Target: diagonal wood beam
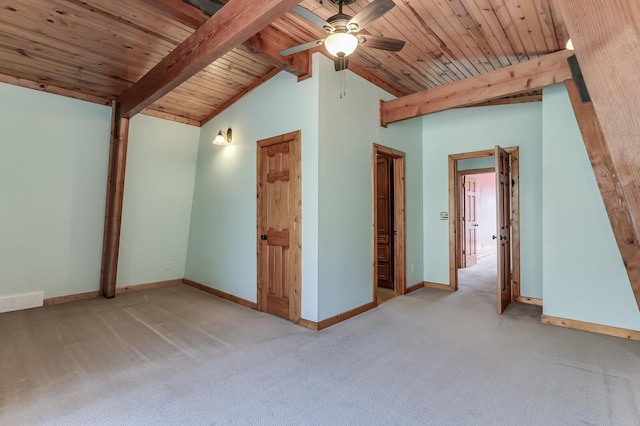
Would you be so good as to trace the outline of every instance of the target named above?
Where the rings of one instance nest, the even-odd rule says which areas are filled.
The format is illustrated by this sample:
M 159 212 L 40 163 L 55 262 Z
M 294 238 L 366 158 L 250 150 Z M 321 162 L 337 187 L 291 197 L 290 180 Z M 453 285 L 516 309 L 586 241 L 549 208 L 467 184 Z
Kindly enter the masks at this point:
M 284 57 L 277 52 L 298 44 L 298 42 L 289 36 L 273 27 L 269 26 L 250 38 L 244 43 L 239 48 L 260 56 L 263 60 L 280 69 L 299 77 L 299 81 L 311 76 L 311 54 L 309 50 Z
M 221 10 L 210 18 L 189 37 L 132 86 L 123 92 L 120 98 L 122 117 L 129 118 L 138 113 L 193 76 L 217 59 L 261 30 L 301 1 L 302 0 L 262 0 L 258 2 L 250 0 L 230 0 Z
M 387 102 L 381 102 L 380 111 L 380 121 L 382 126 L 399 121 L 445 110 L 484 102 L 503 97 L 539 89 L 572 78 L 566 59 L 573 53 L 563 50 L 538 58 L 438 87 L 409 95 Z
M 142 2 L 161 11 L 175 20 L 190 28 L 195 29 L 202 25 L 209 17 L 199 9 L 192 6 L 186 3 L 182 0 L 142 0 Z
M 639 250 L 640 222 L 640 137 L 640 121 L 638 117 L 640 105 L 638 69 L 640 65 L 640 2 L 624 0 L 611 0 L 604 5 L 600 0 L 564 0 L 558 2 L 574 46 L 576 55 L 601 128 L 605 146 L 609 153 L 613 173 L 619 181 L 621 198 L 619 208 L 626 210 L 631 222 L 631 228 L 627 234 L 610 217 L 616 240 L 630 246 L 621 251 L 634 294 L 640 309 L 640 263 L 627 261 L 625 253 L 627 249 L 632 252 Z
M 103 242 L 102 261 L 100 281 L 100 294 L 106 298 L 113 298 L 116 294 L 117 269 L 118 261 L 123 203 L 124 185 L 128 140 L 129 119 L 121 117 L 119 105 L 113 100 L 112 107 L 111 136 L 109 159 Z
M 573 79 L 565 81 L 565 83 L 583 139 L 605 206 L 623 261 L 626 267 L 637 302 L 640 307 L 640 247 L 632 242 L 637 242 L 637 236 L 622 193 L 620 178 L 617 174 L 592 102 L 582 102 L 575 83 Z
M 296 40 L 284 33 L 271 26 L 268 26 L 237 47 L 257 55 L 273 66 L 302 78 L 310 76 L 310 55 L 308 51 L 284 57 L 277 52 L 298 44 Z M 142 0 L 148 4 L 156 8 L 187 27 L 197 29 L 209 19 L 208 15 L 198 8 L 190 5 L 181 0 Z

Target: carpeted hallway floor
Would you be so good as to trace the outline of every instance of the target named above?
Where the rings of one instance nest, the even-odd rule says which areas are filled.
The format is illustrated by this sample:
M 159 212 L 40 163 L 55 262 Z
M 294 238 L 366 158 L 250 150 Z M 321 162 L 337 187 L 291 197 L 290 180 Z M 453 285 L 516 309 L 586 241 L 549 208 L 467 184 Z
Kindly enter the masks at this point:
M 426 288 L 389 301 L 375 309 L 318 333 L 306 330 L 278 318 L 243 308 L 183 285 L 123 294 L 112 300 L 98 299 L 0 315 L 0 425 L 174 425 L 179 424 L 230 425 L 640 425 L 640 343 L 539 324 L 540 308 L 513 303 L 502 317 L 496 314 L 494 299 L 464 288 L 454 294 Z

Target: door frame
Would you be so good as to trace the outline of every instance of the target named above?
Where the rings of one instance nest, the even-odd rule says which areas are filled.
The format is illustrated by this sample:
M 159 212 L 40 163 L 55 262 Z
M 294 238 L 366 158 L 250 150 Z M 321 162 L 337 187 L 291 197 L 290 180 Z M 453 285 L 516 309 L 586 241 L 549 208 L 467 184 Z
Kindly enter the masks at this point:
M 462 268 L 463 261 L 462 251 L 464 246 L 464 242 L 466 237 L 465 233 L 463 229 L 464 223 L 462 220 L 464 213 L 461 208 L 461 204 L 463 199 L 461 190 L 463 182 L 462 181 L 463 177 L 467 175 L 471 175 L 489 173 L 495 173 L 495 167 L 489 167 L 491 168 L 469 169 L 470 170 L 457 171 L 457 182 L 459 186 L 459 191 L 458 193 L 460 197 L 458 200 L 459 203 L 457 212 L 458 214 L 458 224 L 459 228 L 458 233 L 458 237 L 459 239 L 457 248 L 460 252 L 456 258 L 459 263 L 457 265 L 458 268 Z
M 377 255 L 378 248 L 377 239 L 377 205 L 376 200 L 377 188 L 376 170 L 378 153 L 392 159 L 393 169 L 393 195 L 394 233 L 393 255 L 394 273 L 394 295 L 404 295 L 406 291 L 406 235 L 405 212 L 405 153 L 401 151 L 374 143 L 372 147 L 372 238 L 373 242 L 372 259 L 372 299 L 374 303 L 378 304 L 376 295 L 378 266 Z
M 260 154 L 261 150 L 271 145 L 289 141 L 294 145 L 289 166 L 291 184 L 289 202 L 290 220 L 289 247 L 291 259 L 290 269 L 289 308 L 289 320 L 295 322 L 301 319 L 301 274 L 302 270 L 301 261 L 302 252 L 301 241 L 301 130 L 257 141 L 257 175 L 256 179 L 257 189 L 257 219 L 256 226 L 257 232 L 256 236 L 257 246 L 257 280 L 256 284 L 257 294 L 257 306 L 259 311 L 265 311 L 264 298 L 266 293 L 262 287 L 262 282 L 260 262 L 263 254 L 264 246 L 261 242 L 260 236 L 263 232 L 262 221 L 263 198 L 262 193 L 262 177 L 263 167 Z
M 461 253 L 459 246 L 460 214 L 459 208 L 460 186 L 459 180 L 458 161 L 462 160 L 494 157 L 495 148 L 485 150 L 448 155 L 449 171 L 449 286 L 450 291 L 456 291 L 458 287 L 458 269 L 457 265 L 461 264 L 459 257 Z M 519 147 L 502 148 L 511 155 L 512 207 L 511 227 L 512 231 L 511 243 L 512 257 L 512 299 L 517 300 L 520 296 L 520 240 L 519 165 Z

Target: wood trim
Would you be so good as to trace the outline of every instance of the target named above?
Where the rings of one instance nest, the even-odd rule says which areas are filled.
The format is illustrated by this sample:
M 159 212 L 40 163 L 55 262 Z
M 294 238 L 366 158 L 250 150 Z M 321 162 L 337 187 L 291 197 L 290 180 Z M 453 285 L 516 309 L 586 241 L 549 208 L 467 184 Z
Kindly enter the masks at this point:
M 392 95 L 396 97 L 401 97 L 407 95 L 408 93 L 400 90 L 387 82 L 379 78 L 371 72 L 364 67 L 359 65 L 355 63 L 349 63 L 349 70 L 355 74 Z M 323 48 L 322 53 L 326 56 L 333 61 L 334 58 L 327 53 L 325 53 Z
M 254 310 L 258 310 L 258 304 L 231 294 L 196 282 L 185 278 L 182 281 L 184 284 L 195 288 L 202 291 L 237 304 Z
M 522 96 L 502 98 L 469 105 L 462 107 L 464 108 L 486 106 L 509 105 L 515 104 L 537 102 L 542 102 L 542 94 L 535 94 L 537 95 Z
M 450 155 L 448 158 L 449 218 L 449 284 L 448 286 L 450 291 L 457 291 L 458 287 L 458 265 L 462 265 L 461 260 L 460 251 L 458 248 L 459 240 L 458 231 L 460 214 L 458 206 L 459 205 L 460 189 L 457 182 L 458 170 L 457 157 Z
M 511 197 L 512 212 L 511 223 L 511 254 L 512 258 L 511 265 L 512 269 L 511 276 L 512 299 L 518 299 L 521 295 L 521 287 L 520 283 L 521 277 L 521 238 L 520 233 L 521 229 L 520 224 L 520 202 L 519 179 L 519 147 L 515 147 L 511 150 L 509 149 L 505 150 L 511 154 L 511 178 L 513 183 Z
M 100 295 L 99 291 L 93 291 L 91 292 L 87 292 L 69 295 L 49 298 L 44 299 L 44 306 L 61 304 L 66 303 L 84 300 L 94 299 L 99 297 Z
M 119 294 L 144 290 L 162 287 L 178 285 L 183 283 L 183 279 L 174 279 L 170 280 L 167 280 L 140 284 L 130 285 L 123 287 L 116 287 L 116 294 Z
M 594 173 L 613 231 L 624 264 L 638 305 L 640 308 L 640 249 L 635 229 L 622 190 L 624 176 L 620 176 L 617 172 L 592 102 L 582 103 L 579 92 L 574 80 L 567 80 L 565 83 L 574 112 Z
M 640 309 L 640 190 L 640 145 L 637 140 L 640 133 L 638 83 L 637 70 L 640 63 L 640 1 L 609 1 L 606 8 L 599 0 L 563 0 L 558 3 L 574 46 L 580 69 L 590 96 L 594 113 L 589 113 L 598 124 L 592 124 L 587 148 L 590 158 L 600 160 L 594 167 L 597 178 L 599 173 L 612 173 L 598 180 L 598 184 L 607 182 L 609 186 L 600 188 L 610 220 L 626 269 L 637 304 Z M 584 126 L 588 119 L 578 119 Z
M 429 282 L 425 281 L 423 284 L 423 287 L 428 288 L 430 288 L 452 292 L 457 291 L 449 285 L 437 283 Z
M 424 287 L 425 286 L 425 282 L 422 282 L 415 284 L 406 288 L 405 295 L 420 289 Z
M 274 68 L 266 74 L 251 85 L 240 92 L 220 106 L 218 107 L 206 117 L 200 121 L 199 126 L 201 127 L 203 126 L 230 107 L 242 98 L 247 95 L 267 81 L 279 73 L 281 70 L 277 68 Z
M 194 126 L 199 127 L 201 126 L 201 122 L 198 120 L 185 117 L 161 111 L 154 110 L 147 108 L 139 112 L 142 114 L 171 121 L 180 123 Z
M 514 295 L 513 299 L 516 303 L 517 302 L 525 304 L 529 304 L 538 306 L 542 307 L 543 305 L 543 299 L 536 298 L 530 297 L 517 296 L 516 298 Z
M 460 262 L 460 251 L 458 247 L 458 230 L 460 213 L 459 208 L 459 176 L 473 170 L 457 172 L 457 161 L 470 159 L 490 157 L 494 156 L 494 149 L 483 150 L 449 155 L 449 274 L 451 291 L 456 291 L 458 287 L 458 266 Z M 511 172 L 514 183 L 512 190 L 512 260 L 512 291 L 513 297 L 520 297 L 520 277 L 521 273 L 520 260 L 520 217 L 519 212 L 520 208 L 519 183 L 519 146 L 502 148 L 512 156 L 512 168 Z M 487 170 L 496 171 L 488 167 Z
M 39 82 L 0 73 L 0 83 L 5 83 L 31 89 L 67 97 L 102 105 L 109 105 L 112 103 L 112 99 L 103 98 L 98 96 L 87 94 L 76 91 L 52 85 L 48 83 Z
M 120 97 L 122 116 L 128 118 L 138 113 L 183 83 L 236 46 L 242 43 L 298 4 L 301 0 L 264 0 L 257 2 L 250 0 L 230 0 L 227 4 L 203 24 L 195 32 L 179 45 L 133 85 L 122 93 Z
M 337 315 L 331 317 L 318 322 L 318 329 L 319 331 L 360 314 L 377 307 L 377 302 L 373 301 Z
M 319 323 L 301 318 L 295 322 L 295 324 L 313 331 L 319 331 L 318 324 Z
M 541 322 L 545 324 L 578 330 L 605 335 L 627 339 L 631 340 L 640 341 L 640 331 L 632 330 L 609 326 L 574 320 L 545 315 L 541 315 Z
M 105 211 L 105 221 L 103 237 L 103 246 L 100 285 L 100 294 L 108 299 L 116 296 L 116 283 L 123 203 L 129 124 L 129 119 L 121 118 L 120 107 L 114 100 L 112 107 L 111 137 Z
M 380 116 L 380 121 L 382 125 L 449 109 L 493 100 L 499 98 L 539 89 L 572 78 L 566 59 L 572 54 L 568 51 L 563 50 L 534 59 L 440 86 L 381 103 Z
M 396 231 L 394 249 L 394 295 L 402 295 L 406 294 L 406 219 L 405 204 L 406 200 L 405 185 L 405 153 L 401 151 L 374 143 L 372 146 L 372 163 L 371 167 L 372 179 L 372 291 L 372 300 L 377 301 L 376 288 L 377 290 L 377 271 L 378 267 L 377 256 L 377 217 L 376 213 L 377 207 L 376 203 L 377 185 L 376 171 L 377 163 L 377 155 L 381 154 L 389 158 L 393 161 L 394 208 L 395 230 Z

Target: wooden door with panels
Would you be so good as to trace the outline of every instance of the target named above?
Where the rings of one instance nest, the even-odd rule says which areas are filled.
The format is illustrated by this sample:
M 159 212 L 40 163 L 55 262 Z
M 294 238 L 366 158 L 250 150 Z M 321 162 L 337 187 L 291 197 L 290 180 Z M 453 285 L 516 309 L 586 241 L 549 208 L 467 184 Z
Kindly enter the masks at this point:
M 377 223 L 376 227 L 377 243 L 378 277 L 378 287 L 390 289 L 394 289 L 393 240 L 394 240 L 393 207 L 393 183 L 392 179 L 393 175 L 392 159 L 384 155 L 378 155 L 377 159 L 376 172 L 377 189 L 376 190 L 376 205 Z
M 497 227 L 495 236 L 498 241 L 497 260 L 498 313 L 502 313 L 505 309 L 512 299 L 511 276 L 511 183 L 510 168 L 511 158 L 510 154 L 500 147 L 496 145 L 494 154 L 495 162 L 496 186 L 496 223 Z
M 301 291 L 301 131 L 294 132 L 258 141 L 257 156 L 257 217 L 258 309 L 294 321 L 300 320 Z
M 463 252 L 462 261 L 462 267 L 474 266 L 477 262 L 477 201 L 476 178 L 464 175 L 462 187 L 463 199 L 463 218 L 462 223 L 464 227 L 462 245 Z

